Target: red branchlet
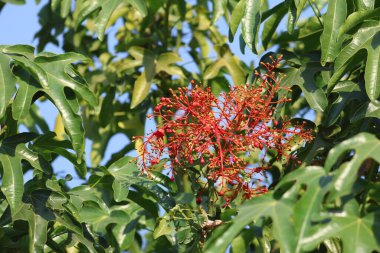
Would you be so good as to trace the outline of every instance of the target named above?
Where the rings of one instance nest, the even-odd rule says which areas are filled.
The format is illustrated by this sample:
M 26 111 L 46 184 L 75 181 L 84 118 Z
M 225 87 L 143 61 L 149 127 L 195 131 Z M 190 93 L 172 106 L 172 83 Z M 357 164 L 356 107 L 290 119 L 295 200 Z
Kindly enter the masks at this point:
M 157 129 L 146 138 L 142 137 L 144 142 L 141 152 L 140 164 L 143 171 L 148 174 L 151 166 L 156 164 L 165 156 L 170 158 L 169 168 L 173 179 L 176 172 L 186 173 L 186 169 L 196 164 L 208 167 L 199 172 L 202 177 L 213 183 L 214 192 L 218 195 L 224 197 L 227 203 L 236 196 L 239 192 L 243 192 L 243 198 L 249 198 L 267 191 L 254 176 L 267 168 L 250 166 L 246 159 L 254 149 L 267 150 L 271 149 L 277 151 L 278 157 L 284 156 L 290 158 L 290 139 L 295 135 L 307 141 L 312 139 L 311 134 L 303 125 L 291 125 L 290 120 L 285 117 L 279 125 L 272 115 L 277 104 L 289 102 L 288 98 L 276 98 L 277 90 L 286 88 L 280 87 L 281 77 L 273 71 L 279 63 L 278 59 L 269 64 L 262 63 L 267 70 L 265 74 L 256 73 L 260 81 L 256 87 L 245 85 L 231 88 L 231 91 L 223 93 L 218 97 L 213 95 L 210 88 L 199 87 L 192 82 L 192 88 L 179 88 L 177 92 L 170 90 L 172 96 L 168 98 L 161 98 L 160 102 L 154 109 L 154 117 L 161 117 L 162 122 Z

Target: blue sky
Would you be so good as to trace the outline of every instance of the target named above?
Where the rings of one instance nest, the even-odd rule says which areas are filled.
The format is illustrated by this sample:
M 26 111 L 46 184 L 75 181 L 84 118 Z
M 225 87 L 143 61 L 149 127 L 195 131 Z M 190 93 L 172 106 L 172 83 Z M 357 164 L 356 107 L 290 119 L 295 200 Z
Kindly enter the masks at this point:
M 36 46 L 38 41 L 34 40 L 34 35 L 40 28 L 38 21 L 38 10 L 49 1 L 43 0 L 37 6 L 34 0 L 28 0 L 25 5 L 16 5 L 6 4 L 0 14 L 0 44 L 3 45 L 26 44 Z M 235 34 L 235 40 L 230 45 L 233 53 L 237 55 L 240 59 L 248 64 L 253 60 L 257 66 L 258 61 L 258 57 L 253 54 L 247 47 L 244 54 L 242 54 L 239 48 L 239 34 Z M 46 102 L 44 103 L 39 103 L 41 116 L 46 119 L 51 130 L 54 130 L 55 119 L 58 112 L 50 102 Z M 53 165 L 57 172 L 61 172 L 58 174 L 63 177 L 68 173 L 72 174 L 74 178 L 70 185 L 76 185 L 81 181 L 78 181 L 70 163 L 63 158 L 57 158 Z M 124 135 L 120 134 L 113 137 L 109 143 L 105 157 L 109 158 L 111 154 L 122 148 L 129 140 Z M 223 19 L 218 21 L 217 25 L 223 34 L 228 35 L 228 27 Z M 56 53 L 62 53 L 62 50 L 51 44 L 49 44 L 44 50 Z M 282 1 L 278 0 L 269 1 L 273 6 Z M 115 33 L 117 28 L 113 27 L 106 32 L 111 33 Z M 87 141 L 86 153 L 89 154 L 90 141 Z M 111 39 L 108 43 L 112 46 L 117 42 Z M 281 24 L 281 28 L 285 29 L 285 24 Z M 147 124 L 148 128 L 152 128 L 152 124 Z M 186 56 L 182 55 L 186 63 Z M 30 179 L 31 174 L 26 176 Z M 113 36 L 108 37 L 113 38 Z

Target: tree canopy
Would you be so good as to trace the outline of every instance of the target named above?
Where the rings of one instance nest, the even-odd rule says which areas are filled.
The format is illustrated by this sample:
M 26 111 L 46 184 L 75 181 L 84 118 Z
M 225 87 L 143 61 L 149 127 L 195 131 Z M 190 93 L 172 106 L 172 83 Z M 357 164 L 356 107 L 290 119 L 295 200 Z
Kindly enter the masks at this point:
M 40 30 L 36 31 L 37 48 L 27 45 L 0 45 L 0 248 L 2 252 L 263 252 L 380 252 L 380 186 L 379 175 L 380 151 L 380 0 L 287 0 L 274 2 L 267 0 L 90 0 L 49 0 L 45 5 L 41 5 L 39 15 Z M 50 101 L 59 112 L 54 129 L 50 129 L 38 105 L 42 101 Z M 130 141 L 109 157 L 105 156 L 112 138 L 123 134 Z M 253 52 L 261 61 L 246 63 L 239 58 L 229 42 L 239 41 L 241 53 Z M 57 170 L 70 171 L 53 163 L 59 156 L 68 160 L 76 175 L 59 176 Z M 64 53 L 56 54 L 44 51 L 49 42 L 61 48 Z M 0 10 L 7 4 L 24 4 L 25 0 L 0 0 Z M 147 114 L 158 128 L 146 133 Z M 83 178 L 83 183 L 74 187 L 68 185 L 73 176 Z M 109 33 L 110 26 L 117 30 L 114 36 Z M 84 148 L 90 144 L 91 153 L 87 155 Z M 228 37 L 222 29 L 228 27 Z

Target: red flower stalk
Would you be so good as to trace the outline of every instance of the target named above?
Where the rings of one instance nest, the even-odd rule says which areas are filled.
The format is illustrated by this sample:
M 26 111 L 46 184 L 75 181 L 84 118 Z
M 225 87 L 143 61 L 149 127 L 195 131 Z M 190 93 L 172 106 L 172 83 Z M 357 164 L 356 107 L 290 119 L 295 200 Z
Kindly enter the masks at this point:
M 162 122 L 155 131 L 145 138 L 140 136 L 144 141 L 140 151 L 141 155 L 140 162 L 142 171 L 148 174 L 151 166 L 157 164 L 163 156 L 170 157 L 169 167 L 173 181 L 175 173 L 180 172 L 186 173 L 186 169 L 199 165 L 204 168 L 198 170 L 201 178 L 205 179 L 217 195 L 224 197 L 227 203 L 242 191 L 245 199 L 267 191 L 254 176 L 268 167 L 252 167 L 246 160 L 254 149 L 267 150 L 271 149 L 277 151 L 278 157 L 284 156 L 290 158 L 290 138 L 295 135 L 307 141 L 312 139 L 311 132 L 305 129 L 303 125 L 291 125 L 290 120 L 285 117 L 279 125 L 272 115 L 277 104 L 289 102 L 287 98 L 276 98 L 276 92 L 285 87 L 280 87 L 281 77 L 273 71 L 281 59 L 275 60 L 271 63 L 262 63 L 267 70 L 266 74 L 255 73 L 259 79 L 258 85 L 254 87 L 247 85 L 232 87 L 231 91 L 223 93 L 218 97 L 213 95 L 210 88 L 200 87 L 191 82 L 193 88 L 179 88 L 177 92 L 170 90 L 172 98 L 161 98 L 160 102 L 154 109 L 154 117 L 162 117 Z M 200 196 L 204 191 L 206 186 L 201 191 Z

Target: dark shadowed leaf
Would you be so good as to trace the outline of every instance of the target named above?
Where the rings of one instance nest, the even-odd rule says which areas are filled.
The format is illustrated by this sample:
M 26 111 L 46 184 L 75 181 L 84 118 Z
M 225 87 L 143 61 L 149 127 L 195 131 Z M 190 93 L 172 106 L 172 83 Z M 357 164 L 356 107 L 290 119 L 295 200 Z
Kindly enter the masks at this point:
M 273 8 L 273 9 L 277 7 L 278 11 L 277 9 L 268 19 L 265 23 L 264 26 L 262 35 L 262 39 L 264 48 L 268 48 L 268 44 L 269 45 L 272 38 L 282 19 L 283 19 L 287 12 L 287 6 L 283 3 L 282 3 Z M 265 13 L 263 13 L 264 17 Z
M 24 220 L 28 222 L 29 242 L 29 252 L 41 253 L 44 252 L 44 247 L 46 243 L 47 239 L 47 228 L 49 220 L 36 213 L 32 205 L 23 203 L 18 206 L 18 210 L 14 216 L 14 220 Z
M 367 102 L 362 105 L 358 108 L 357 109 L 351 117 L 350 119 L 353 123 L 354 122 L 363 118 L 368 117 L 380 118 L 380 102 L 378 101 L 374 101 L 370 102 Z

